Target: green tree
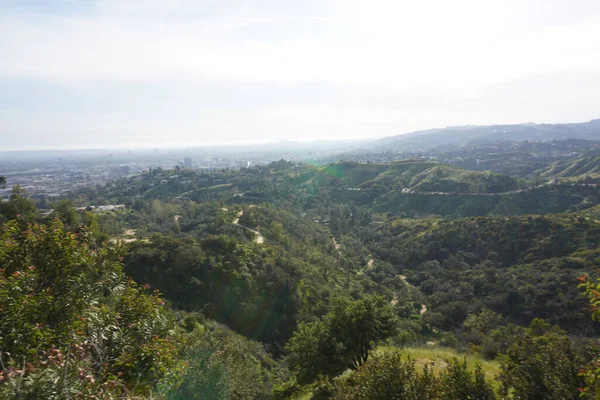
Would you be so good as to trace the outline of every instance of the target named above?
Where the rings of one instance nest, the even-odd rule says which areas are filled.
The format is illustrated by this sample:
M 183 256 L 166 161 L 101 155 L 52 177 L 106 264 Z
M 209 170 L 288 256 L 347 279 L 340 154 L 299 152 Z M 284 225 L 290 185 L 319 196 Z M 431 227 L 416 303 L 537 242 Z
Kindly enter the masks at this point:
M 341 344 L 332 336 L 328 325 L 322 321 L 317 321 L 310 323 L 301 323 L 286 346 L 288 353 L 288 359 L 292 367 L 296 372 L 299 383 L 307 383 L 312 381 L 321 374 L 333 376 L 344 370 L 346 366 L 341 354 Z
M 26 191 L 19 185 L 15 185 L 12 190 L 12 192 L 8 202 L 0 202 L 0 214 L 4 216 L 6 219 L 10 220 L 19 218 L 24 221 L 32 221 L 36 218 L 37 210 L 33 201 L 26 197 Z
M 455 359 L 448 360 L 448 367 L 436 378 L 426 366 L 422 372 L 417 371 L 414 360 L 404 358 L 401 351 L 395 350 L 374 357 L 361 366 L 346 379 L 339 381 L 334 388 L 333 400 L 419 400 L 423 399 L 432 400 L 494 400 L 495 396 L 490 382 L 486 380 L 481 368 L 478 364 L 474 371 L 468 371 L 466 361 L 461 362 Z
M 373 358 L 359 368 L 346 379 L 336 384 L 332 398 L 336 400 L 408 400 L 431 399 L 439 398 L 440 390 L 439 380 L 426 368 L 421 375 L 416 369 L 414 360 L 405 360 L 400 351 L 392 351 Z
M 64 199 L 51 204 L 51 208 L 53 209 L 55 214 L 68 228 L 73 229 L 77 227 L 79 220 L 78 214 L 73 205 L 73 201 L 68 199 Z
M 572 342 L 563 331 L 556 327 L 552 327 L 544 321 L 539 319 L 534 319 L 528 328 L 521 335 L 515 336 L 513 343 L 508 347 L 506 354 L 501 357 L 501 371 L 498 379 L 502 383 L 501 391 L 503 395 L 512 394 L 512 398 L 516 400 L 543 400 L 576 399 L 580 396 L 578 389 L 583 386 L 585 380 L 577 374 L 583 363 Z
M 119 261 L 120 248 L 90 249 L 89 235 L 84 229 L 77 234 L 65 232 L 62 222 L 55 220 L 50 226 L 32 225 L 21 231 L 18 221 L 11 221 L 3 226 L 0 239 L 0 353 L 3 358 L 3 381 L 8 382 L 0 385 L 0 398 L 70 398 L 78 394 L 105 397 L 109 389 L 119 395 L 149 393 L 172 372 L 179 368 L 173 330 L 173 320 L 158 292 L 148 294 L 147 290 L 124 278 Z M 19 389 L 14 382 L 26 382 Z M 21 368 L 24 362 L 29 368 Z
M 222 399 L 240 400 L 247 399 L 268 399 L 272 386 L 272 370 L 276 368 L 276 364 L 259 343 L 251 341 L 212 321 L 201 324 L 197 323 L 192 332 L 185 337 L 180 356 L 188 363 L 181 386 L 169 393 L 168 399 L 176 400 L 211 399 L 217 400 Z
M 4 176 L 0 176 L 0 189 L 4 189 L 6 186 L 6 178 Z
M 334 304 L 330 312 L 320 321 L 300 325 L 286 347 L 291 365 L 297 372 L 299 381 L 306 382 L 315 379 L 319 374 L 323 374 L 332 376 L 348 368 L 357 368 L 368 360 L 369 353 L 377 342 L 392 336 L 396 333 L 397 320 L 393 309 L 389 302 L 379 296 L 369 296 L 360 300 L 352 301 L 338 299 Z
M 488 309 L 483 309 L 480 313 L 476 314 L 470 314 L 466 319 L 463 324 L 463 326 L 466 330 L 478 332 L 485 334 L 487 334 L 494 329 L 501 325 L 502 321 L 502 317 L 496 313 Z
M 580 370 L 579 375 L 585 379 L 585 386 L 580 388 L 581 396 L 583 397 L 600 398 L 600 355 L 596 355 L 585 367 Z M 597 279 L 595 282 L 589 279 L 587 275 L 584 275 L 577 279 L 581 282 L 578 287 L 584 290 L 585 295 L 589 302 L 589 310 L 594 321 L 600 321 L 600 279 Z
M 394 335 L 397 327 L 397 319 L 393 308 L 387 300 L 378 296 L 368 296 L 363 299 L 351 302 L 343 301 L 336 302 L 332 310 L 325 318 L 330 328 L 331 334 L 342 346 L 343 358 L 349 367 L 356 368 L 368 360 L 369 352 L 377 342 Z
M 496 398 L 490 382 L 486 380 L 485 375 L 480 364 L 476 365 L 474 371 L 468 371 L 466 358 L 461 362 L 454 358 L 448 362 L 447 368 L 440 374 L 442 399 L 447 400 L 459 400 L 463 399 L 482 400 L 492 400 Z

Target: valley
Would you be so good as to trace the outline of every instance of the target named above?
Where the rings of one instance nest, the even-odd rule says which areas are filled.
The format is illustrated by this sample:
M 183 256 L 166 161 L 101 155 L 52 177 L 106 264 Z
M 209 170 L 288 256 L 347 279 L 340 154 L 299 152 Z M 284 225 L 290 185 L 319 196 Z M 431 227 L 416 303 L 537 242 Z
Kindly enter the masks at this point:
M 212 385 L 223 385 L 221 398 L 342 398 L 371 374 L 386 374 L 399 368 L 418 379 L 431 373 L 434 384 L 418 383 L 434 393 L 440 382 L 456 382 L 458 374 L 467 380 L 460 383 L 494 398 L 517 385 L 507 366 L 525 345 L 517 338 L 530 338 L 538 347 L 534 354 L 558 354 L 568 358 L 573 368 L 562 372 L 579 383 L 577 373 L 591 357 L 571 354 L 594 342 L 600 328 L 588 311 L 589 300 L 578 285 L 584 275 L 591 281 L 599 276 L 600 196 L 595 179 L 595 158 L 576 155 L 522 176 L 511 176 L 489 171 L 476 171 L 424 158 L 381 163 L 344 161 L 321 165 L 281 160 L 240 169 L 205 170 L 156 168 L 91 187 L 76 187 L 41 213 L 18 187 L 13 188 L 11 198 L 2 204 L 5 254 L 14 254 L 20 224 L 37 224 L 23 235 L 39 235 L 22 243 L 38 265 L 52 265 L 52 260 L 38 256 L 37 246 L 52 247 L 75 234 L 70 252 L 90 251 L 89 258 L 119 254 L 113 278 L 138 282 L 141 297 L 145 290 L 162 312 L 168 313 L 170 328 L 148 336 L 178 342 L 165 370 L 172 370 L 177 362 L 188 363 L 178 387 L 167 398 L 192 390 L 213 391 Z M 115 305 L 121 289 L 106 289 L 91 296 Z M 250 379 L 260 382 L 252 392 L 237 396 Z M 116 363 L 113 371 L 137 371 L 141 366 L 124 367 Z M 92 319 L 92 309 L 81 306 L 78 312 Z M 46 225 L 62 239 L 49 239 Z M 564 346 L 558 351 L 540 343 Z M 67 251 L 61 246 L 53 254 Z

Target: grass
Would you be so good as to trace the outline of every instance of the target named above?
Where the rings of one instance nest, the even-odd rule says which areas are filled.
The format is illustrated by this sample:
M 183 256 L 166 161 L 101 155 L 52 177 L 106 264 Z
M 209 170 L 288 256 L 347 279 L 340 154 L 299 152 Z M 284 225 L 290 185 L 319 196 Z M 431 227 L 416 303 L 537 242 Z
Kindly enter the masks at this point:
M 408 347 L 400 349 L 406 359 L 410 358 L 414 360 L 418 371 L 427 365 L 434 374 L 440 374 L 445 368 L 449 359 L 456 358 L 461 362 L 466 356 L 467 366 L 470 371 L 474 370 L 477 363 L 480 363 L 483 371 L 497 394 L 500 384 L 496 379 L 500 371 L 500 366 L 499 362 L 491 360 L 486 360 L 479 356 L 474 354 L 470 354 L 460 353 L 451 348 L 445 347 L 440 347 L 436 345 L 416 347 Z M 294 400 L 310 400 L 314 394 L 311 389 L 294 397 Z M 373 352 L 372 356 L 399 349 L 395 347 L 380 346 Z M 349 369 L 341 375 L 352 374 Z
M 486 360 L 479 356 L 470 354 L 462 354 L 453 349 L 444 347 L 432 346 L 427 347 L 409 348 L 402 349 L 403 354 L 415 360 L 417 366 L 423 366 L 428 365 L 436 374 L 444 369 L 448 359 L 456 358 L 462 360 L 466 356 L 467 365 L 470 370 L 474 369 L 477 363 L 480 363 L 487 378 L 491 380 L 496 378 L 500 369 L 500 364 L 496 361 Z
M 424 347 L 407 347 L 400 350 L 406 358 L 414 359 L 418 370 L 427 365 L 435 374 L 439 374 L 446 367 L 448 359 L 457 358 L 460 362 L 466 357 L 468 369 L 473 371 L 477 363 L 481 364 L 482 369 L 485 374 L 487 379 L 491 382 L 494 389 L 497 393 L 500 384 L 496 379 L 500 371 L 500 363 L 494 360 L 487 360 L 478 355 L 461 353 L 451 348 L 435 346 L 428 346 Z M 389 351 L 395 349 L 394 347 L 379 347 L 374 353 Z

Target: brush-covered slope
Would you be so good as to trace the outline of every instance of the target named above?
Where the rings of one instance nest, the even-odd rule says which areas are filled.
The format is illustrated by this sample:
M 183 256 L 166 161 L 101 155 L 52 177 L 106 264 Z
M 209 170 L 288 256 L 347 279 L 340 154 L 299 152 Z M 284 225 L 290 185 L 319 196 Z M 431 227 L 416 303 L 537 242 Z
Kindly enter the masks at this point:
M 546 179 L 557 179 L 580 180 L 591 179 L 596 181 L 600 179 L 600 155 L 595 156 L 581 157 L 576 159 L 564 160 L 559 161 L 543 169 L 536 171 L 533 175 L 539 178 Z
M 591 329 L 593 325 L 584 311 L 585 301 L 577 289 L 577 279 L 583 272 L 598 273 L 600 234 L 600 221 L 588 217 L 568 214 L 564 215 L 503 217 L 480 217 L 454 220 L 438 219 L 421 219 L 417 220 L 397 219 L 361 232 L 363 243 L 371 250 L 374 257 L 391 265 L 388 270 L 374 270 L 372 274 L 379 274 L 379 279 L 392 278 L 398 274 L 406 276 L 407 282 L 416 287 L 425 295 L 428 308 L 427 316 L 432 324 L 443 329 L 452 329 L 460 325 L 467 315 L 485 307 L 494 310 L 514 322 L 526 324 L 534 318 L 546 318 L 568 330 L 579 331 Z
M 494 173 L 465 170 L 457 167 L 427 160 L 408 160 L 387 164 L 369 164 L 350 162 L 343 162 L 329 165 L 321 168 L 312 179 L 321 185 L 329 187 L 343 185 L 353 188 L 360 189 L 400 190 L 405 189 L 416 192 L 484 193 L 508 192 L 517 189 L 517 182 L 512 178 Z

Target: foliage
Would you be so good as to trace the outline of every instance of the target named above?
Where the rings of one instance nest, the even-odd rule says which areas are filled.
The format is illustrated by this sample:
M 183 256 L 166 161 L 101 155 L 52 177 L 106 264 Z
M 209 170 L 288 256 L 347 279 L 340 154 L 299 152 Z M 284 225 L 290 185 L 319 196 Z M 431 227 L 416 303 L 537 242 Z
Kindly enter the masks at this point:
M 334 185 L 339 181 L 352 187 L 356 187 L 366 190 L 380 189 L 399 190 L 406 188 L 418 192 L 490 193 L 504 192 L 516 189 L 517 185 L 515 180 L 508 177 L 486 172 L 479 172 L 464 170 L 460 168 L 431 161 L 419 160 L 406 160 L 387 164 L 341 162 L 325 166 L 318 171 L 313 180 L 318 181 L 320 185 Z
M 533 173 L 534 176 L 546 179 L 562 179 L 577 180 L 585 182 L 593 183 L 597 182 L 600 177 L 600 156 L 594 155 L 595 156 L 581 157 L 573 159 L 560 160 L 545 168 L 538 170 Z
M 460 362 L 456 359 L 449 360 L 445 370 L 436 377 L 426 366 L 422 372 L 418 372 L 412 359 L 404 360 L 401 351 L 390 351 L 374 357 L 358 369 L 346 379 L 342 379 L 335 387 L 333 399 L 355 400 L 420 399 L 460 400 L 465 399 L 490 400 L 495 398 L 493 390 L 479 366 L 472 372 L 467 369 L 466 361 Z
M 476 314 L 472 314 L 467 317 L 463 324 L 463 328 L 467 330 L 480 332 L 486 334 L 500 326 L 502 322 L 501 316 L 488 309 L 483 309 L 480 313 Z
M 397 321 L 391 305 L 381 297 L 369 296 L 363 299 L 350 302 L 338 299 L 329 313 L 320 321 L 300 325 L 286 347 L 289 354 L 290 363 L 297 373 L 300 382 L 310 382 L 320 374 L 333 376 L 349 368 L 357 368 L 368 360 L 369 353 L 377 342 L 395 334 Z
M 73 205 L 72 200 L 68 199 L 64 199 L 51 204 L 51 207 L 54 211 L 55 216 L 59 218 L 67 228 L 74 230 L 78 227 L 79 220 L 79 216 Z
M 120 249 L 104 248 L 91 250 L 88 234 L 84 229 L 77 235 L 64 231 L 62 223 L 57 220 L 48 226 L 32 225 L 22 231 L 16 221 L 8 222 L 4 227 L 0 244 L 0 305 L 3 314 L 0 320 L 0 347 L 3 359 L 3 379 L 9 382 L 0 386 L 0 391 L 19 397 L 56 398 L 67 392 L 101 394 L 108 388 L 119 393 L 149 393 L 170 371 L 178 368 L 175 343 L 172 333 L 173 323 L 171 315 L 164 307 L 158 292 L 147 294 L 146 289 L 124 279 L 118 259 Z M 62 381 L 51 378 L 59 374 L 63 376 Z M 20 388 L 12 387 L 19 381 Z
M 248 340 L 241 336 L 234 333 L 227 328 L 214 323 L 206 323 L 202 325 L 197 324 L 193 331 L 186 338 L 181 350 L 181 356 L 188 366 L 185 371 L 182 384 L 168 395 L 169 399 L 177 400 L 200 399 L 268 399 L 272 388 L 273 375 L 278 372 L 275 363 L 260 344 Z
M 34 221 L 37 215 L 37 209 L 34 203 L 31 199 L 27 198 L 25 190 L 18 185 L 16 185 L 12 188 L 12 192 L 8 202 L 0 202 L 0 222 L 3 216 L 7 220 L 18 219 L 25 222 L 30 222 Z
M 336 291 L 344 297 L 361 296 L 371 283 L 366 277 L 359 277 L 341 270 L 326 229 L 289 212 L 269 206 L 246 207 L 238 225 L 232 223 L 239 212 L 237 208 L 225 211 L 215 207 L 207 208 L 196 216 L 196 220 L 215 221 L 207 225 L 188 223 L 188 214 L 182 213 L 179 222 L 185 232 L 177 236 L 165 236 L 153 235 L 148 242 L 138 241 L 132 244 L 125 258 L 126 272 L 136 280 L 159 288 L 172 303 L 189 311 L 198 311 L 253 339 L 282 346 L 292 335 L 297 324 L 325 314 L 331 306 L 330 298 Z M 246 228 L 259 229 L 267 243 L 256 244 L 256 236 Z
M 93 330 L 103 337 L 118 337 L 115 354 L 104 353 L 118 361 L 109 365 L 127 390 L 143 386 L 139 391 L 160 390 L 184 380 L 179 390 L 169 391 L 174 397 L 261 398 L 271 390 L 281 399 L 315 389 L 322 397 L 334 390 L 328 380 L 342 373 L 357 377 L 378 362 L 372 356 L 374 344 L 384 339 L 398 345 L 432 341 L 467 350 L 472 357 L 504 358 L 503 382 L 506 393 L 525 399 L 532 390 L 558 391 L 569 398 L 573 384 L 585 378 L 571 376 L 583 345 L 571 343 L 559 329 L 522 328 L 535 318 L 543 318 L 575 335 L 594 336 L 599 328 L 584 315 L 585 297 L 575 289 L 574 280 L 583 272 L 598 275 L 600 235 L 597 207 L 600 193 L 591 185 L 540 185 L 487 172 L 475 172 L 421 159 L 385 164 L 342 162 L 320 167 L 283 161 L 237 170 L 202 171 L 157 169 L 95 187 L 78 189 L 69 200 L 53 203 L 54 213 L 77 235 L 94 232 L 94 242 L 75 237 L 98 252 L 125 237 L 124 272 L 138 282 L 158 288 L 174 308 L 205 314 L 246 337 L 240 337 L 213 323 L 187 317 L 182 325 L 189 332 L 176 337 L 184 347 L 179 353 L 160 351 L 170 358 L 184 357 L 190 366 L 182 375 L 176 367 L 152 370 L 133 365 L 133 358 L 148 357 L 155 348 L 136 345 L 147 341 L 142 322 L 125 327 L 117 322 L 124 335 L 100 328 L 121 316 L 116 307 L 134 308 L 136 292 L 146 292 L 118 276 L 115 291 L 107 284 L 89 298 L 107 307 L 89 314 L 85 305 L 80 313 L 90 325 L 90 314 L 96 319 Z M 488 393 L 478 377 L 455 362 L 440 376 L 431 375 L 449 399 Z M 73 205 L 126 204 L 122 211 L 74 213 Z M 135 313 L 135 321 L 159 308 L 160 297 L 151 296 Z M 0 212 L 27 209 L 23 194 L 0 206 Z M 275 356 L 283 355 L 284 345 L 289 354 L 276 364 L 292 367 L 294 376 L 273 367 L 266 351 Z M 70 321 L 56 341 L 63 352 L 73 340 Z M 34 212 L 19 216 L 20 225 L 39 216 Z M 80 358 L 94 367 L 95 351 Z M 398 389 L 417 384 L 398 378 Z M 8 368 L 19 368 L 20 360 L 12 359 Z M 158 337 L 173 340 L 169 329 Z M 158 326 L 173 326 L 169 316 Z M 534 354 L 536 358 L 517 358 L 520 353 Z M 256 382 L 256 388 L 244 387 L 243 382 Z M 105 378 L 95 369 L 96 383 Z M 258 244 L 255 230 L 265 239 Z M 431 218 L 435 214 L 457 219 Z M 89 309 L 101 308 L 91 300 Z M 569 214 L 544 215 L 568 210 Z M 442 396 L 440 389 L 430 397 Z M 263 342 L 264 347 L 247 339 Z
M 469 314 L 475 314 L 486 308 L 502 316 L 506 321 L 523 325 L 535 318 L 543 318 L 572 332 L 593 334 L 594 327 L 583 312 L 585 300 L 573 283 L 582 271 L 597 272 L 598 247 L 600 243 L 600 225 L 594 220 L 573 215 L 551 215 L 546 216 L 496 217 L 481 217 L 456 220 L 432 219 L 411 220 L 393 219 L 375 228 L 365 228 L 357 233 L 376 259 L 388 262 L 393 267 L 386 271 L 385 277 L 377 278 L 385 282 L 401 274 L 424 295 L 428 310 L 424 317 L 427 323 L 438 329 L 451 330 L 460 327 Z
M 506 352 L 501 358 L 501 372 L 498 379 L 502 384 L 501 390 L 504 396 L 511 392 L 513 399 L 575 399 L 579 397 L 578 388 L 583 387 L 584 381 L 578 373 L 584 362 L 576 351 L 573 343 L 560 329 L 553 327 L 541 320 L 535 319 L 521 335 L 516 336 Z
M 585 387 L 581 387 L 581 397 L 587 397 L 600 398 L 600 357 L 596 353 L 592 360 L 583 368 L 579 371 L 579 375 L 585 379 Z M 594 281 L 589 279 L 587 275 L 584 275 L 579 278 L 580 283 L 578 287 L 583 289 L 585 295 L 589 302 L 589 310 L 594 321 L 600 321 L 600 279 Z

